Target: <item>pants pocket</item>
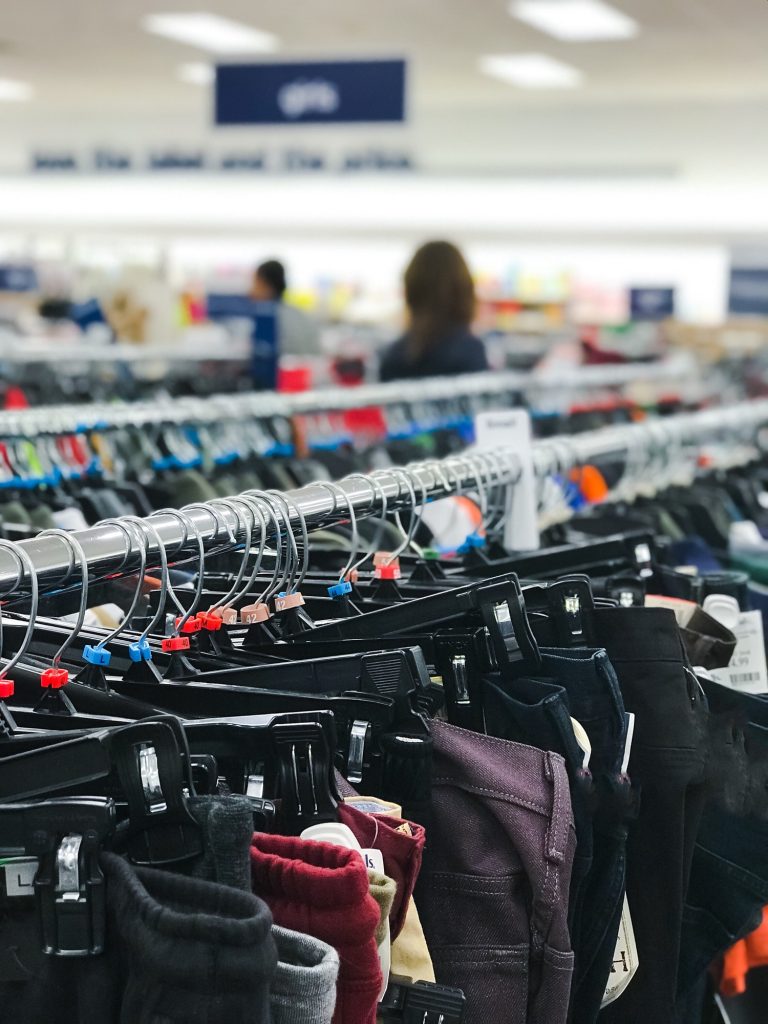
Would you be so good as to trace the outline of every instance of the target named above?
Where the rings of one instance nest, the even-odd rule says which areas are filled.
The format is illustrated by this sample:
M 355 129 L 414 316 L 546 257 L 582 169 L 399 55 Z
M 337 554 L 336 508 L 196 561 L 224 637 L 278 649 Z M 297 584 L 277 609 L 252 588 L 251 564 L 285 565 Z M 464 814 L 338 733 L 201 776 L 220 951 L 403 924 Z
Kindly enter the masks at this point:
M 546 945 L 542 954 L 540 979 L 535 992 L 530 994 L 528 1024 L 565 1024 L 567 1019 L 574 963 L 574 955 L 570 952 L 562 952 Z
M 462 989 L 466 998 L 465 1024 L 528 1024 L 529 949 L 526 944 L 506 947 L 468 946 L 437 946 L 432 951 L 437 983 Z
M 417 901 L 427 941 L 429 946 L 505 949 L 529 944 L 530 931 L 529 912 L 530 892 L 525 878 L 522 874 L 499 876 L 477 876 L 453 872 L 432 872 L 424 876 Z

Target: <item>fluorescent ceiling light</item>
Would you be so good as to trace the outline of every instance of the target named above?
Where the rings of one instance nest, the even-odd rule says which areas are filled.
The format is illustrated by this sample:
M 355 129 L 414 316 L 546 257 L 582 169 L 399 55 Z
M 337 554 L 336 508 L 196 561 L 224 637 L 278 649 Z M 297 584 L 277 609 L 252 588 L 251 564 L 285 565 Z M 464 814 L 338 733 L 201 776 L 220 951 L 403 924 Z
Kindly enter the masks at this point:
M 509 7 L 510 15 L 558 39 L 566 41 L 582 41 L 628 39 L 638 35 L 639 23 L 622 12 L 600 0 L 513 0 Z
M 0 102 L 21 102 L 29 100 L 33 94 L 33 89 L 28 83 L 12 79 L 0 78 Z
M 212 84 L 215 76 L 214 69 L 211 65 L 200 62 L 193 62 L 180 65 L 177 72 L 177 77 L 184 83 L 202 86 L 207 86 Z
M 480 68 L 484 73 L 520 87 L 532 89 L 563 88 L 573 88 L 579 85 L 583 78 L 582 72 L 576 68 L 543 54 L 530 53 L 511 55 L 493 55 L 485 56 L 480 59 Z
M 142 27 L 148 32 L 212 52 L 228 54 L 265 53 L 274 51 L 279 44 L 276 36 L 210 13 L 200 12 L 196 13 L 165 13 L 148 15 L 142 21 Z

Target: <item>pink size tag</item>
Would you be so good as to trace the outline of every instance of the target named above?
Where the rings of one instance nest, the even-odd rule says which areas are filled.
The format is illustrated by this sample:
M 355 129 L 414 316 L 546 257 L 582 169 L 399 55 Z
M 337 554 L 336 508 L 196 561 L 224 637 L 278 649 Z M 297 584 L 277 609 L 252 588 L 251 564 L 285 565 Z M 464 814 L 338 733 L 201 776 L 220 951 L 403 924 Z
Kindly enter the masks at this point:
M 275 597 L 275 612 L 283 612 L 290 609 L 303 606 L 305 602 L 301 593 L 297 592 L 292 594 L 286 594 L 284 597 Z
M 266 604 L 260 602 L 251 605 L 247 605 L 242 608 L 240 612 L 240 621 L 246 624 L 250 624 L 267 621 L 271 616 L 271 612 Z

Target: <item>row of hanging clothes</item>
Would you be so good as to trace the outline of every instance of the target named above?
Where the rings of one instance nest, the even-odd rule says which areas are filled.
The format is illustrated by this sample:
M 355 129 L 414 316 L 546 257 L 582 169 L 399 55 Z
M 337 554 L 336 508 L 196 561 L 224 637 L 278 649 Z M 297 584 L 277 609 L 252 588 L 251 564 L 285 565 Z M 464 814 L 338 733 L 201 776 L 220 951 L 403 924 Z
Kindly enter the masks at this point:
M 759 445 L 768 402 L 536 442 L 530 463 L 541 536 L 537 550 L 510 552 L 498 540 L 520 526 L 521 452 L 507 448 L 481 450 L 288 490 L 259 489 L 142 517 L 114 517 L 87 531 L 46 530 L 28 542 L 0 539 L 0 867 L 0 1021 L 145 1024 L 244 1022 L 370 1024 L 378 1020 L 427 1024 L 641 1022 L 700 1024 L 719 1012 L 717 966 L 726 951 L 758 925 L 768 898 L 768 712 L 761 572 L 768 570 L 768 470 Z M 450 555 L 433 547 L 424 514 L 438 498 L 472 496 L 482 521 Z M 613 501 L 589 505 L 587 497 L 597 475 Z M 115 620 L 104 626 L 87 612 L 106 606 Z
M 536 437 L 576 433 L 608 425 L 627 423 L 650 414 L 667 416 L 692 407 L 663 393 L 666 378 L 677 379 L 678 369 L 661 365 L 656 401 L 646 391 L 642 407 L 619 393 L 638 367 L 590 367 L 575 374 L 568 388 L 554 380 L 534 386 L 523 374 L 483 374 L 457 379 L 387 385 L 292 395 L 254 394 L 172 399 L 127 405 L 62 406 L 0 413 L 0 535 L 12 540 L 25 539 L 46 528 L 82 529 L 105 518 L 126 515 L 147 516 L 156 508 L 208 501 L 255 487 L 288 490 L 321 479 L 332 481 L 350 473 L 460 453 L 473 441 L 475 418 L 484 411 L 519 406 L 530 391 L 533 429 Z M 578 405 L 566 397 L 580 394 Z M 653 369 L 642 370 L 653 380 Z

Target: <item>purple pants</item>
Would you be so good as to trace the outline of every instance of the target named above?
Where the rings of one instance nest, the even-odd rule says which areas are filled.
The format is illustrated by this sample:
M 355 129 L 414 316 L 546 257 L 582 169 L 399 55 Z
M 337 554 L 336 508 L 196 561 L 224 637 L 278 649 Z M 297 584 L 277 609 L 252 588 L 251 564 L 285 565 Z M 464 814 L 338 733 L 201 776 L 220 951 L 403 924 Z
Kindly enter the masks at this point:
M 551 752 L 471 732 L 438 721 L 430 725 L 434 741 L 433 811 L 416 898 L 439 983 L 463 988 L 467 999 L 467 1024 L 564 1024 L 567 1018 L 573 961 L 567 925 L 569 886 L 575 843 L 568 779 L 562 757 Z

